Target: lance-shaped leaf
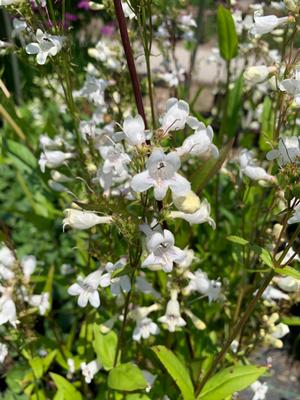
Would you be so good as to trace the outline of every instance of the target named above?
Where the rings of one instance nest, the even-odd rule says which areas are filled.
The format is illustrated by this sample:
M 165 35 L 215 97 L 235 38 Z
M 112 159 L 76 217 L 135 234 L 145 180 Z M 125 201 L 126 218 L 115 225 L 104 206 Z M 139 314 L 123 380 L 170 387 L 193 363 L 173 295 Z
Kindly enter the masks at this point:
M 227 10 L 223 5 L 219 5 L 217 13 L 217 22 L 218 36 L 219 48 L 221 56 L 227 61 L 231 60 L 233 58 L 237 55 L 238 49 L 238 38 L 237 36 L 233 18 L 229 10 Z

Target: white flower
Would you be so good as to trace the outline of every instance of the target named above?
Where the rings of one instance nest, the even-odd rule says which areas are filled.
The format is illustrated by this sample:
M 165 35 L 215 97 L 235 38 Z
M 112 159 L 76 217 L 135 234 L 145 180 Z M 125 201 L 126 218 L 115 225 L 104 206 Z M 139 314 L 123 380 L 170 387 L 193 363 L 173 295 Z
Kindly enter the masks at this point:
M 27 25 L 26 21 L 16 18 L 13 19 L 13 24 L 12 37 L 14 37 L 19 36 L 25 29 L 26 31 Z
M 37 263 L 36 257 L 32 255 L 28 255 L 30 256 L 24 256 L 21 261 L 21 265 L 25 278 L 29 279 L 31 275 L 35 270 Z
M 125 17 L 129 18 L 130 20 L 136 18 L 136 16 L 132 9 L 129 2 L 129 5 L 128 2 L 124 1 L 122 1 L 122 6 Z
M 145 317 L 146 318 L 139 319 L 138 318 L 137 323 L 133 333 L 133 340 L 138 341 L 142 340 L 140 338 L 147 339 L 152 335 L 156 335 L 159 333 L 159 329 L 156 323 L 153 322 L 151 318 Z
M 0 364 L 2 364 L 3 363 L 5 359 L 8 354 L 8 348 L 6 344 L 2 343 L 0 343 Z
M 96 225 L 101 224 L 110 224 L 112 221 L 112 216 L 100 216 L 90 211 L 83 211 L 75 209 L 67 209 L 64 211 L 65 217 L 63 223 L 63 229 L 65 226 L 69 226 L 72 228 L 82 230 L 88 229 Z
M 187 213 L 180 211 L 171 211 L 169 215 L 172 218 L 181 218 L 185 220 L 191 224 L 201 224 L 207 222 L 211 225 L 214 230 L 215 228 L 215 224 L 214 220 L 210 217 L 210 212 L 211 210 L 210 205 L 206 199 L 204 199 L 201 203 L 199 209 L 193 213 Z
M 269 285 L 265 290 L 262 295 L 263 299 L 268 300 L 280 300 L 284 299 L 285 300 L 289 300 L 289 296 L 281 291 L 281 290 L 275 288 Z
M 300 105 L 300 66 L 296 66 L 298 67 L 295 70 L 295 78 L 293 79 L 286 79 L 280 82 L 279 86 L 280 90 L 284 91 L 290 95 L 294 97 L 297 105 Z
M 14 271 L 11 270 L 10 267 L 6 267 L 5 265 L 1 264 L 0 265 L 0 278 L 2 278 L 4 280 L 9 280 L 13 279 L 15 275 Z
M 220 157 L 219 156 L 219 152 L 216 146 L 212 142 L 214 133 L 211 126 L 206 127 L 203 123 L 197 121 L 199 125 L 195 126 L 196 130 L 193 134 L 185 139 L 181 147 L 176 149 L 180 156 L 188 154 L 200 157 L 211 155 L 216 158 Z M 190 122 L 192 119 L 190 117 Z
M 251 179 L 258 181 L 261 180 L 270 181 L 274 181 L 274 177 L 266 172 L 262 167 L 256 166 L 254 161 L 253 154 L 249 151 L 245 149 L 243 149 L 240 153 L 239 158 L 240 168 L 241 174 L 243 174 L 247 176 Z
M 39 313 L 43 316 L 50 307 L 49 297 L 49 293 L 47 292 L 45 292 L 39 295 L 33 295 L 30 297 L 28 302 L 31 306 L 36 307 L 39 309 Z
M 187 193 L 183 194 L 176 195 L 176 193 L 173 193 L 172 196 L 173 202 L 176 207 L 181 211 L 187 213 L 193 213 L 197 211 L 201 206 L 201 203 L 199 197 L 192 191 L 188 191 Z
M 131 145 L 140 145 L 146 141 L 146 137 L 145 126 L 143 118 L 139 114 L 135 117 L 129 116 L 124 120 L 122 128 L 124 135 L 125 140 Z
M 111 279 L 110 288 L 111 292 L 113 296 L 117 296 L 121 294 L 122 292 L 127 293 L 130 291 L 131 287 L 131 285 L 129 277 L 126 275 L 122 275 Z
M 195 291 L 199 292 L 205 296 L 208 296 L 209 302 L 217 299 L 220 297 L 221 287 L 221 283 L 218 281 L 208 279 L 207 273 L 199 269 L 193 273 L 194 272 L 188 272 L 187 276 L 190 281 L 188 285 L 185 289 L 185 293 L 189 293 Z
M 171 293 L 171 299 L 168 301 L 165 315 L 159 318 L 158 321 L 162 323 L 167 325 L 167 329 L 171 332 L 175 332 L 176 328 L 178 327 L 182 327 L 186 325 L 186 321 L 181 317 L 179 301 L 177 299 L 177 293 L 172 292 L 174 293 Z
M 280 25 L 287 23 L 289 21 L 289 17 L 285 17 L 279 18 L 277 16 L 273 15 L 263 16 L 261 15 L 261 11 L 259 11 L 254 14 L 254 24 L 250 30 L 250 33 L 254 35 L 260 35 L 265 34 L 271 32 Z
M 72 358 L 68 358 L 67 360 L 67 364 L 69 369 L 68 370 L 70 374 L 73 374 L 75 371 L 75 363 L 73 359 Z
M 132 189 L 137 192 L 143 192 L 154 186 L 154 196 L 156 200 L 162 200 L 166 194 L 169 187 L 175 194 L 187 193 L 190 189 L 190 183 L 182 176 L 177 173 L 177 172 L 180 167 L 180 160 L 177 154 L 174 152 L 165 155 L 162 150 L 155 148 L 146 163 L 147 170 L 134 176 L 131 182 Z
M 285 276 L 287 277 L 275 277 L 274 280 L 275 282 L 280 288 L 281 289 L 287 292 L 296 292 L 300 291 L 300 281 L 293 278 L 289 276 Z
M 246 69 L 244 73 L 244 78 L 254 84 L 263 82 L 264 81 L 268 78 L 269 74 L 276 71 L 276 67 L 268 67 L 264 65 L 260 65 L 258 66 L 251 66 L 247 68 Z
M 0 325 L 4 324 L 8 322 L 15 328 L 16 328 L 16 326 L 19 322 L 17 319 L 16 311 L 16 307 L 14 302 L 12 299 L 12 289 L 10 288 L 0 288 L 3 293 L 0 299 Z
M 73 296 L 78 296 L 78 305 L 81 307 L 86 307 L 89 302 L 94 308 L 98 308 L 100 305 L 100 299 L 98 291 L 98 286 L 105 287 L 109 286 L 110 282 L 110 274 L 108 273 L 103 274 L 102 270 L 98 269 L 88 275 L 84 278 L 79 277 L 76 283 L 70 286 L 68 290 L 68 293 Z
M 300 161 L 300 137 L 293 136 L 291 137 L 285 137 L 279 139 L 278 150 L 274 149 L 267 153 L 267 159 L 272 160 L 277 159 L 278 165 L 283 166 L 289 163 Z
M 298 204 L 294 209 L 293 215 L 292 217 L 288 219 L 288 224 L 300 223 L 300 204 Z
M 145 390 L 147 393 L 150 392 L 151 389 L 156 378 L 156 375 L 151 374 L 150 372 L 146 370 L 142 370 L 143 375 L 147 382 L 147 388 Z
M 105 103 L 104 95 L 105 89 L 106 89 L 108 84 L 107 81 L 106 81 L 102 79 L 98 79 L 93 76 L 89 75 L 87 75 L 85 82 L 78 94 L 83 97 L 85 97 L 90 101 L 97 105 L 104 105 Z
M 63 152 L 59 150 L 46 150 L 40 154 L 39 165 L 42 172 L 43 172 L 44 174 L 46 166 L 48 168 L 55 168 L 60 166 L 65 163 L 68 159 L 70 159 L 74 157 L 74 153 L 68 152 Z
M 4 266 L 9 268 L 12 267 L 15 261 L 15 258 L 13 252 L 5 245 L 0 248 L 0 264 L 3 264 Z
M 175 98 L 170 98 L 166 104 L 166 113 L 161 117 L 160 121 L 162 129 L 166 133 L 170 131 L 182 129 L 185 127 L 189 113 L 189 107 L 188 103 L 182 100 L 179 100 Z
M 274 331 L 271 334 L 272 337 L 276 339 L 280 339 L 285 336 L 290 332 L 288 325 L 287 325 L 283 323 L 278 323 L 275 327 Z
M 184 251 L 174 245 L 175 242 L 173 234 L 169 230 L 164 230 L 163 233 L 157 232 L 153 233 L 147 241 L 147 247 L 150 253 L 148 257 L 145 260 L 142 265 L 144 267 L 151 265 L 161 265 L 163 270 L 166 272 L 171 272 L 173 268 L 173 263 L 176 262 L 180 263 L 184 260 L 186 256 Z
M 87 384 L 91 383 L 91 382 L 95 375 L 101 368 L 102 367 L 101 364 L 99 364 L 97 360 L 94 360 L 88 363 L 88 364 L 84 362 L 80 365 L 82 373 L 85 379 L 85 381 Z
M 37 55 L 36 59 L 38 64 L 44 65 L 46 61 L 48 56 L 55 56 L 62 48 L 64 37 L 56 36 L 45 33 L 40 29 L 37 29 L 36 34 L 36 38 L 37 42 L 32 42 L 26 46 L 26 52 L 29 54 L 35 54 Z
M 181 262 L 177 264 L 178 268 L 183 269 L 183 270 L 188 268 L 192 265 L 193 261 L 197 259 L 197 258 L 195 255 L 193 250 L 187 247 L 182 251 L 184 251 L 186 256 L 184 260 Z
M 254 395 L 252 398 L 252 400 L 265 400 L 267 391 L 268 391 L 268 386 L 266 382 L 262 383 L 259 381 L 255 381 L 251 386 L 252 391 L 253 389 Z
M 126 169 L 126 165 L 131 161 L 130 156 L 124 151 L 124 147 L 120 144 L 117 144 L 113 146 L 101 146 L 99 150 L 102 158 L 103 158 L 104 162 L 102 169 L 104 174 L 116 173 L 116 175 L 122 175 Z

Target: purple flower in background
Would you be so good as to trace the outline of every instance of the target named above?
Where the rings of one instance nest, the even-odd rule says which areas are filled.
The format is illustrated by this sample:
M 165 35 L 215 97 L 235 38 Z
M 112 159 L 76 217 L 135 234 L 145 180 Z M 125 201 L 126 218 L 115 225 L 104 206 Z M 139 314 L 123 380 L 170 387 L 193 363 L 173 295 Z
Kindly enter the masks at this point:
M 80 0 L 77 4 L 77 8 L 82 8 L 80 9 L 88 10 L 90 9 L 89 4 L 89 0 Z
M 116 27 L 115 29 L 115 25 L 114 23 L 110 23 L 105 25 L 101 28 L 101 34 L 104 36 L 110 37 L 114 35 L 115 31 Z

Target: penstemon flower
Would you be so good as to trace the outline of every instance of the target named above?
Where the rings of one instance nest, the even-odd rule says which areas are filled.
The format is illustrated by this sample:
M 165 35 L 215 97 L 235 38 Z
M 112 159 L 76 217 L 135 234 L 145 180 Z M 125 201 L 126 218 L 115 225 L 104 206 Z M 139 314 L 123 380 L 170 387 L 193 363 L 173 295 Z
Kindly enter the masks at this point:
M 83 211 L 76 209 L 67 209 L 63 212 L 65 213 L 65 217 L 63 221 L 63 230 L 65 226 L 69 226 L 72 228 L 82 230 L 88 229 L 99 224 L 109 224 L 113 222 L 112 216 L 100 216 L 92 212 L 88 211 Z
M 179 301 L 177 299 L 177 292 L 172 290 L 171 295 L 171 299 L 168 301 L 165 315 L 159 318 L 158 321 L 165 325 L 166 325 L 167 328 L 169 332 L 175 332 L 176 328 L 181 328 L 186 325 L 186 321 L 181 317 Z
M 31 55 L 31 54 L 36 55 L 36 60 L 38 64 L 43 65 L 46 63 L 48 56 L 54 56 L 58 54 L 62 48 L 63 43 L 64 39 L 63 37 L 51 35 L 43 32 L 41 29 L 37 29 L 35 37 L 37 41 L 31 43 L 26 46 L 26 52 Z
M 152 187 L 154 187 L 154 196 L 156 200 L 162 200 L 166 195 L 169 187 L 174 194 L 184 194 L 190 190 L 190 183 L 182 176 L 177 173 L 177 172 L 180 167 L 180 160 L 177 154 L 174 152 L 165 155 L 162 150 L 155 148 L 146 163 L 147 170 L 134 176 L 131 182 L 132 189 L 137 192 L 142 192 L 146 191 Z
M 94 377 L 97 373 L 102 367 L 100 363 L 96 360 L 94 360 L 88 363 L 84 363 L 86 362 L 81 363 L 80 367 L 86 383 L 89 384 L 90 384 Z
M 173 264 L 177 262 L 179 263 L 183 261 L 186 256 L 185 252 L 178 248 L 179 247 L 174 246 L 175 242 L 173 234 L 169 230 L 164 230 L 162 233 L 158 232 L 153 233 L 146 241 L 147 247 L 150 253 L 148 257 L 144 261 L 142 265 L 144 267 L 155 265 L 160 265 L 165 272 L 171 272 L 173 268 Z
M 110 285 L 110 273 L 104 273 L 104 275 L 102 270 L 99 269 L 87 275 L 85 278 L 80 277 L 78 278 L 76 283 L 75 283 L 69 287 L 68 292 L 71 296 L 78 296 L 78 305 L 81 307 L 86 307 L 89 301 L 92 307 L 97 308 L 100 306 L 100 299 L 98 291 L 98 287 L 100 286 L 104 288 Z

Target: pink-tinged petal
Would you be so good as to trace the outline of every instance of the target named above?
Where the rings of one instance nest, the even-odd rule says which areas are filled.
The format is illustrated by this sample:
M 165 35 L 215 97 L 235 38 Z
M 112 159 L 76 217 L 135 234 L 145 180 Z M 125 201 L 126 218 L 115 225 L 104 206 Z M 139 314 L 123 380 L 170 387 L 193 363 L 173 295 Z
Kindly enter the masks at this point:
M 94 308 L 98 308 L 100 305 L 100 300 L 99 293 L 96 291 L 94 291 L 89 297 L 89 301 L 92 307 L 93 306 Z
M 148 171 L 144 171 L 144 172 L 138 174 L 133 177 L 131 183 L 131 188 L 136 192 L 143 192 L 147 190 L 153 186 L 154 182 L 154 181 L 150 176 Z
M 161 264 L 162 266 L 163 271 L 167 273 L 171 272 L 173 269 L 173 263 L 171 259 L 168 258 L 170 257 L 165 257 L 164 259 L 164 263 Z
M 69 287 L 68 290 L 68 294 L 73 296 L 77 295 L 81 295 L 79 294 L 81 293 L 83 289 L 80 287 L 78 283 L 75 283 Z
M 191 190 L 191 185 L 189 181 L 185 178 L 177 173 L 176 172 L 174 176 L 172 179 L 168 180 L 168 183 L 171 190 L 173 192 L 177 195 L 182 194 L 184 194 Z
M 31 55 L 32 54 L 38 54 L 40 50 L 40 48 L 38 44 L 39 43 L 31 43 L 27 45 L 25 49 L 26 49 L 26 53 Z

